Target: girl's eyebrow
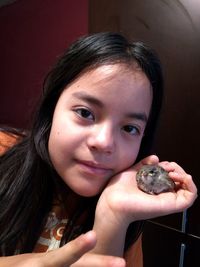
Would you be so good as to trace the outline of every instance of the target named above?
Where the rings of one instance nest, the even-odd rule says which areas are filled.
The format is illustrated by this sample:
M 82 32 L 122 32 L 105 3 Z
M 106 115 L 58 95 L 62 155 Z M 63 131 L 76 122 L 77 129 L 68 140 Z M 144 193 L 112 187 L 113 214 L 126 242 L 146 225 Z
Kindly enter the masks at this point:
M 78 99 L 83 100 L 90 103 L 95 105 L 101 108 L 105 107 L 104 106 L 104 104 L 98 99 L 84 92 L 80 91 L 81 92 L 76 92 L 72 94 L 72 96 L 78 98 Z
M 139 120 L 145 122 L 146 123 L 148 119 L 146 114 L 142 112 L 138 113 L 134 112 L 135 113 L 128 113 L 127 112 L 126 117 L 133 119 Z
M 83 100 L 87 102 L 95 105 L 99 107 L 99 108 L 103 108 L 104 106 L 104 104 L 98 99 L 93 96 L 90 95 L 85 92 L 80 91 L 72 94 L 72 96 L 81 100 Z M 132 119 L 134 119 L 142 121 L 146 123 L 148 119 L 146 114 L 143 112 L 133 112 L 125 114 L 125 117 Z

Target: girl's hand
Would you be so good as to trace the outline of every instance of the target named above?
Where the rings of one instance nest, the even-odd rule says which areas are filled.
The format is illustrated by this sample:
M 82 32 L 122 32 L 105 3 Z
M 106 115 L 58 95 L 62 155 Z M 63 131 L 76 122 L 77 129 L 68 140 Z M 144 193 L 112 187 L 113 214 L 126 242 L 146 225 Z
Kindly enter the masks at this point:
M 64 267 L 71 266 L 75 262 L 80 259 L 81 256 L 90 250 L 95 246 L 96 242 L 96 235 L 94 231 L 89 232 L 80 236 L 74 240 L 68 243 L 64 246 L 60 248 L 50 252 L 46 253 L 31 253 L 5 257 L 0 257 L 0 266 L 3 267 L 60 267 Z M 101 260 L 106 263 L 112 260 L 106 256 L 101 256 Z M 103 265 L 80 265 L 83 266 L 111 266 L 107 264 Z M 113 260 L 119 260 L 112 256 Z M 122 267 L 126 265 L 115 265 Z
M 96 235 L 94 231 L 91 231 L 87 233 L 80 236 L 74 240 L 68 243 L 62 247 L 52 251 L 45 253 L 31 253 L 5 257 L 0 257 L 0 266 L 3 267 L 66 267 L 70 266 L 93 267 L 103 267 L 112 266 L 121 267 L 125 267 L 125 261 L 120 258 L 110 256 L 98 255 L 91 255 L 87 252 L 95 247 L 96 241 Z M 83 255 L 87 255 L 83 261 L 79 261 L 79 260 Z M 78 261 L 78 265 L 71 265 Z
M 111 216 L 108 220 L 111 221 L 111 217 L 115 221 L 114 223 L 120 224 L 128 226 L 133 221 L 147 219 L 183 211 L 192 205 L 197 196 L 197 189 L 190 175 L 185 172 L 179 165 L 173 162 L 159 162 L 159 159 L 153 155 L 144 159 L 133 167 L 113 177 L 109 184 L 102 193 L 97 205 L 96 214 L 96 218 L 102 217 L 102 214 L 105 214 L 104 221 L 109 216 Z M 136 181 L 136 174 L 137 172 L 143 164 L 158 164 L 168 171 L 170 176 L 176 184 L 176 188 L 175 192 L 167 192 L 156 195 L 150 195 L 138 189 Z
M 125 267 L 125 260 L 117 257 L 91 254 L 87 253 L 90 250 L 95 247 L 96 241 L 96 235 L 94 231 L 91 231 L 78 237 L 74 240 L 68 243 L 64 246 L 55 250 L 45 253 L 31 253 L 5 257 L 0 257 L 0 266 L 3 267 L 62 267 L 66 267 L 70 266 L 77 267 L 81 266 L 82 267 L 105 267 L 109 266 L 118 267 Z M 79 261 L 79 259 L 84 255 L 83 260 Z M 74 262 L 78 261 L 78 265 Z M 72 264 L 75 263 L 75 265 Z
M 68 243 L 64 246 L 56 250 L 45 253 L 31 253 L 18 255 L 14 256 L 2 257 L 0 259 L 0 266 L 3 267 L 52 267 L 66 267 L 77 261 L 84 254 L 90 250 L 95 246 L 96 242 L 96 235 L 94 231 L 89 232 L 80 236 L 74 240 Z

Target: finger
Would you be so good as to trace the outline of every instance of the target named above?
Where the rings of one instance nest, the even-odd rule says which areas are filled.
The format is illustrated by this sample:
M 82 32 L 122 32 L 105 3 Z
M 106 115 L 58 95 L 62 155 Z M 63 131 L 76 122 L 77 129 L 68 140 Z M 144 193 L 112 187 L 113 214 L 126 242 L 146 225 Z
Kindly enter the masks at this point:
M 183 175 L 186 174 L 185 170 L 179 165 L 175 162 L 170 162 L 170 166 L 174 171 Z
M 177 162 L 173 162 L 163 161 L 165 162 L 160 162 L 159 165 L 164 168 L 167 172 L 176 172 L 183 175 L 186 174 L 186 173 L 183 168 L 176 163 Z
M 165 169 L 167 171 L 169 170 L 167 170 L 169 166 L 169 161 L 162 161 L 161 163 L 160 161 L 158 165 Z
M 194 196 L 197 196 L 197 188 L 193 181 L 192 176 L 188 174 L 180 175 L 179 173 L 173 172 L 169 172 L 170 176 L 174 181 L 175 182 L 180 184 L 180 188 L 184 189 L 194 194 Z
M 197 197 L 197 188 L 192 179 L 192 176 L 188 174 L 183 175 L 177 174 L 179 173 L 172 172 L 171 174 L 170 172 L 170 177 L 173 179 L 176 184 L 176 189 L 177 197 L 181 199 L 183 196 L 185 200 L 181 202 L 180 203 L 180 211 L 182 211 L 185 209 L 189 208 L 193 204 Z
M 75 262 L 84 254 L 90 250 L 95 247 L 96 241 L 96 235 L 94 231 L 90 231 L 80 236 L 74 240 L 68 243 L 64 246 L 45 255 L 49 256 L 48 260 L 52 261 L 51 262 L 51 266 L 59 267 L 68 266 Z
M 139 170 L 143 165 L 155 165 L 159 163 L 159 158 L 155 155 L 151 155 L 143 159 L 134 166 L 135 168 Z

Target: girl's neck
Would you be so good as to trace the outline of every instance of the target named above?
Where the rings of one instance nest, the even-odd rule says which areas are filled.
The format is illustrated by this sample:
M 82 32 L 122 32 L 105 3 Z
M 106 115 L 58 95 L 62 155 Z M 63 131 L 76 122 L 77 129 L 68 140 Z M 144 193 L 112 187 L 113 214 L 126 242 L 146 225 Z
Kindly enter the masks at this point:
M 68 217 L 70 217 L 73 215 L 80 205 L 80 204 L 82 201 L 82 197 L 78 195 L 72 191 L 68 188 L 63 189 L 58 191 L 55 197 L 56 203 L 58 200 L 59 205 L 64 209 Z
M 56 185 L 55 195 L 54 200 L 59 202 L 59 204 L 68 217 L 71 218 L 79 209 L 79 211 L 82 210 L 82 212 L 88 210 L 94 205 L 95 205 L 97 196 L 89 198 L 81 196 L 77 194 L 68 187 L 60 177 L 59 176 Z

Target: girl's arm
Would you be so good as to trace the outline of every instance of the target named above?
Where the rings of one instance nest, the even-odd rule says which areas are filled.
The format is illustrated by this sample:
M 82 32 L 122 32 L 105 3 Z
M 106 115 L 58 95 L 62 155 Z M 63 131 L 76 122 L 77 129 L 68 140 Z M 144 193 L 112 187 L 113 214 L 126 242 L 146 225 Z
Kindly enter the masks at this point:
M 0 257 L 0 266 L 3 267 L 62 267 L 66 267 L 70 266 L 77 261 L 86 253 L 94 247 L 96 243 L 96 235 L 94 231 L 91 231 L 87 233 L 80 236 L 74 240 L 68 243 L 64 246 L 55 250 L 45 253 L 30 253 L 13 256 L 4 257 Z M 125 267 L 125 261 L 120 258 L 109 256 L 99 255 L 95 255 L 94 260 L 100 264 L 86 265 L 81 265 L 81 267 L 97 266 L 102 267 L 112 266 L 121 267 Z
M 48 267 L 52 266 L 57 267 L 69 266 L 73 263 L 77 261 L 81 256 L 90 250 L 95 246 L 96 242 L 96 235 L 93 230 L 81 236 L 70 242 L 61 248 L 55 250 L 47 253 L 30 253 L 18 255 L 14 256 L 0 257 L 0 266 L 3 267 Z
M 130 223 L 134 221 L 147 219 L 174 213 L 180 212 L 192 205 L 197 196 L 197 190 L 195 185 L 192 180 L 191 176 L 186 173 L 179 165 L 173 162 L 160 162 L 156 156 L 150 156 L 145 159 L 131 168 L 113 177 L 112 179 L 101 195 L 97 205 L 94 225 L 94 229 L 97 234 L 98 241 L 92 252 L 96 254 L 112 255 L 123 257 L 125 237 L 127 229 Z M 135 178 L 137 170 L 144 164 L 158 164 L 158 163 L 168 171 L 170 176 L 176 182 L 176 191 L 172 192 L 162 193 L 158 195 L 150 195 L 138 189 Z M 131 264 L 127 266 L 135 266 Z

